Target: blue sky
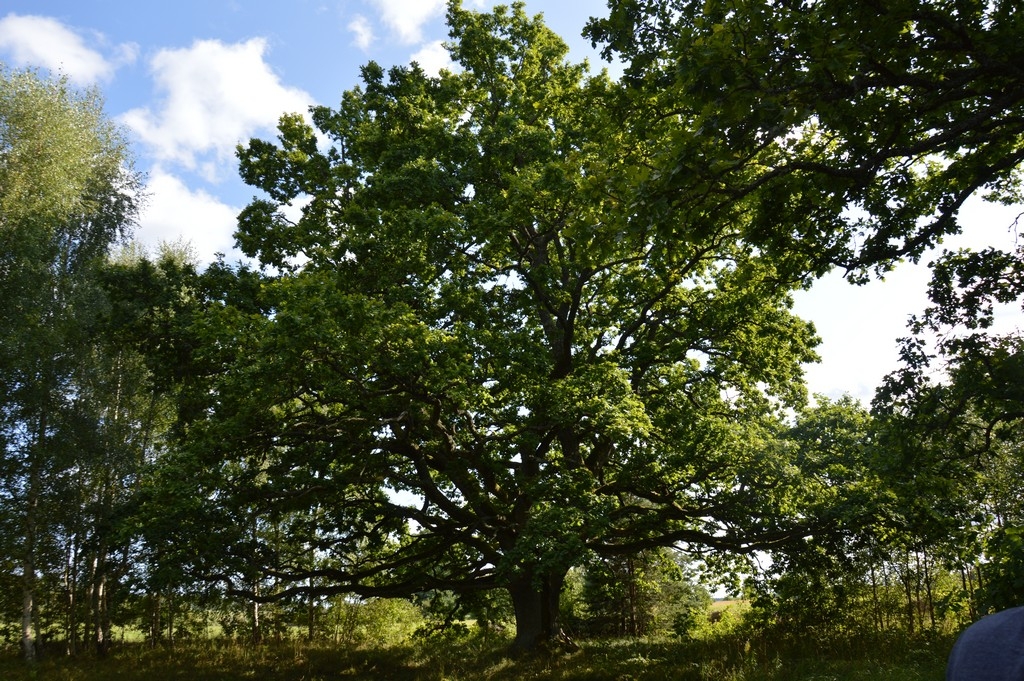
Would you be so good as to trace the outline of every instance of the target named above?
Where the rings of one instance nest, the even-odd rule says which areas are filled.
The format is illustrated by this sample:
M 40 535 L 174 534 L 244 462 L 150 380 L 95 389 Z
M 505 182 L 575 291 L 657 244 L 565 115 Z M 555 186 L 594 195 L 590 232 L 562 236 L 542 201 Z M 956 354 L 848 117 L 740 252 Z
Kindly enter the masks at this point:
M 34 66 L 64 73 L 80 86 L 97 86 L 104 95 L 108 114 L 128 130 L 139 168 L 148 176 L 148 202 L 136 237 L 148 245 L 183 237 L 192 242 L 201 259 L 210 259 L 215 252 L 231 253 L 235 216 L 253 194 L 237 177 L 234 147 L 253 136 L 272 137 L 281 112 L 304 112 L 312 104 L 336 105 L 344 91 L 358 84 L 359 67 L 372 59 L 386 66 L 417 61 L 429 71 L 443 67 L 448 59 L 440 43 L 448 37 L 444 21 L 445 0 L 295 0 L 285 3 L 262 0 L 157 2 L 6 0 L 0 15 L 0 59 L 13 67 Z M 573 46 L 573 58 L 597 57 L 580 34 L 587 17 L 603 12 L 603 0 L 532 0 L 527 7 L 531 13 L 543 12 L 548 22 Z M 494 3 L 483 0 L 466 0 L 465 6 L 485 8 Z
M 288 3 L 254 0 L 152 2 L 37 0 L 6 0 L 0 8 L 0 60 L 12 67 L 32 66 L 65 74 L 79 87 L 97 86 L 105 97 L 108 114 L 124 126 L 132 143 L 138 169 L 148 176 L 147 202 L 136 237 L 147 245 L 184 238 L 202 259 L 210 260 L 215 252 L 232 253 L 235 218 L 254 193 L 237 178 L 234 146 L 252 137 L 272 137 L 280 113 L 305 110 L 312 104 L 337 105 L 343 92 L 358 84 L 358 67 L 372 59 L 386 66 L 417 60 L 428 72 L 445 66 L 444 0 L 292 0 Z M 797 312 L 816 323 L 823 340 L 821 364 L 807 368 L 810 389 L 835 397 L 844 392 L 868 401 L 882 376 L 896 366 L 896 338 L 905 334 L 906 317 L 925 306 L 926 270 L 904 265 L 884 281 L 853 288 L 834 275 L 797 297 Z M 543 13 L 548 24 L 568 42 L 573 60 L 589 59 L 594 70 L 605 66 L 580 33 L 588 17 L 605 14 L 605 0 L 526 0 L 527 12 Z M 946 246 L 1012 245 L 1017 234 L 1009 227 L 1024 207 L 995 207 L 974 200 L 964 212 L 965 236 L 947 242 Z M 1002 320 L 1006 328 L 1016 327 L 1020 311 L 1009 310 Z M 495 4 L 492 0 L 464 0 L 465 7 L 486 9 Z

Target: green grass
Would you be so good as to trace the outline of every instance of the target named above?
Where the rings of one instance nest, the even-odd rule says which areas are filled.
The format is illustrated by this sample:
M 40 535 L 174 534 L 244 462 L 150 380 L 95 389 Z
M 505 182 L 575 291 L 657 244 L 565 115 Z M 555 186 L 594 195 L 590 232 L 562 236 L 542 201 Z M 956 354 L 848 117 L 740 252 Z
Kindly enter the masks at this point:
M 878 679 L 889 681 L 942 681 L 949 641 L 876 642 L 800 651 L 797 643 L 774 648 L 766 642 L 752 644 L 735 637 L 707 642 L 624 640 L 583 642 L 580 651 L 516 660 L 505 658 L 507 641 L 491 637 L 442 642 L 419 642 L 388 648 L 337 649 L 326 644 L 285 643 L 252 647 L 216 641 L 153 649 L 129 643 L 116 649 L 107 659 L 51 657 L 28 669 L 11 651 L 0 658 L 0 679 L 7 681 L 227 681 L 277 680 L 284 681 L 331 681 L 351 679 L 417 681 L 516 681 L 523 679 L 558 681 L 632 681 L 673 679 L 683 681 L 844 681 Z

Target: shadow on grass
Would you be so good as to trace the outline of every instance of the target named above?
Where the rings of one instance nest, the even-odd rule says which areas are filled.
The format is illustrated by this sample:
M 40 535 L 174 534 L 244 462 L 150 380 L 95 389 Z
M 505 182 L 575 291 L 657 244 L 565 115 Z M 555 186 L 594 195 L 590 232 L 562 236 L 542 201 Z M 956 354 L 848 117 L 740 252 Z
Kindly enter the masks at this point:
M 420 641 L 397 647 L 342 649 L 323 644 L 283 643 L 254 647 L 216 641 L 153 649 L 140 645 L 123 646 L 106 659 L 51 657 L 30 669 L 11 654 L 0 659 L 0 679 L 7 681 L 212 681 L 342 681 L 348 679 L 416 681 L 518 681 L 525 678 L 546 681 L 638 681 L 672 679 L 683 681 L 842 681 L 884 679 L 891 681 L 942 681 L 949 641 L 890 640 L 824 648 L 806 641 L 775 643 L 730 637 L 711 641 L 641 640 L 586 641 L 578 651 L 510 660 L 505 655 L 509 641 L 493 637 L 440 641 Z

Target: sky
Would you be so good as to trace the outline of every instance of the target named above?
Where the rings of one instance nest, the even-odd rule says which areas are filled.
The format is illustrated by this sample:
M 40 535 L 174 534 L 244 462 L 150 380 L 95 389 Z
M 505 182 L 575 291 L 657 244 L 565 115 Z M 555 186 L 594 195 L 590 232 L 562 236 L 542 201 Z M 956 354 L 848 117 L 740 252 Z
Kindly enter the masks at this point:
M 0 60 L 10 67 L 36 67 L 44 72 L 63 73 L 78 87 L 97 87 L 104 95 L 107 114 L 124 127 L 131 142 L 137 169 L 145 174 L 147 199 L 135 237 L 150 248 L 164 241 L 186 240 L 204 262 L 219 252 L 237 260 L 232 238 L 237 215 L 255 193 L 238 178 L 234 147 L 252 137 L 274 138 L 276 121 L 284 112 L 304 112 L 312 105 L 337 106 L 343 92 L 359 84 L 359 68 L 371 59 L 386 67 L 416 60 L 427 72 L 436 72 L 448 63 L 442 43 L 447 37 L 442 0 L 179 0 L 170 3 L 109 0 L 5 0 L 0 6 Z M 897 367 L 896 338 L 905 335 L 907 318 L 926 307 L 927 255 L 920 266 L 902 265 L 883 280 L 857 287 L 846 283 L 838 274 L 826 276 L 809 291 L 796 294 L 796 313 L 814 323 L 823 342 L 818 349 L 823 361 L 807 368 L 809 390 L 834 398 L 846 392 L 868 403 L 883 376 Z M 580 33 L 588 17 L 605 15 L 605 0 L 526 0 L 528 13 L 543 13 L 547 24 L 568 42 L 572 60 L 588 59 L 594 71 L 607 66 Z M 1013 246 L 1016 238 L 1015 220 L 1024 208 L 996 206 L 973 199 L 963 211 L 964 235 L 947 241 L 943 247 Z M 1019 323 L 1019 309 L 1002 311 L 999 328 L 1014 329 Z M 466 8 L 489 9 L 494 0 L 463 0 Z

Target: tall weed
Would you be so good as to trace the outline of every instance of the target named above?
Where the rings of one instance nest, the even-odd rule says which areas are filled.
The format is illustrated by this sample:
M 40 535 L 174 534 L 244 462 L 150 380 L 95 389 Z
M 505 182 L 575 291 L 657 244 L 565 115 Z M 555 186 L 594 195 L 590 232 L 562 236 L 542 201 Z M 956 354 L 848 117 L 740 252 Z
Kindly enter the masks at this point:
M 701 639 L 616 639 L 584 641 L 579 651 L 512 660 L 505 656 L 510 638 L 491 634 L 474 634 L 456 639 L 416 638 L 400 644 L 335 645 L 328 641 L 301 642 L 297 640 L 257 646 L 227 641 L 191 642 L 171 648 L 151 648 L 141 644 L 126 644 L 116 649 L 108 659 L 51 657 L 30 668 L 11 654 L 0 659 L 0 679 L 7 681 L 208 681 L 249 681 L 256 679 L 288 681 L 323 681 L 343 679 L 430 681 L 518 681 L 525 678 L 546 681 L 657 681 L 668 678 L 684 681 L 864 681 L 883 678 L 889 681 L 942 681 L 950 639 L 909 638 L 850 642 L 844 646 L 819 646 L 812 640 L 797 641 L 748 638 L 738 632 Z

